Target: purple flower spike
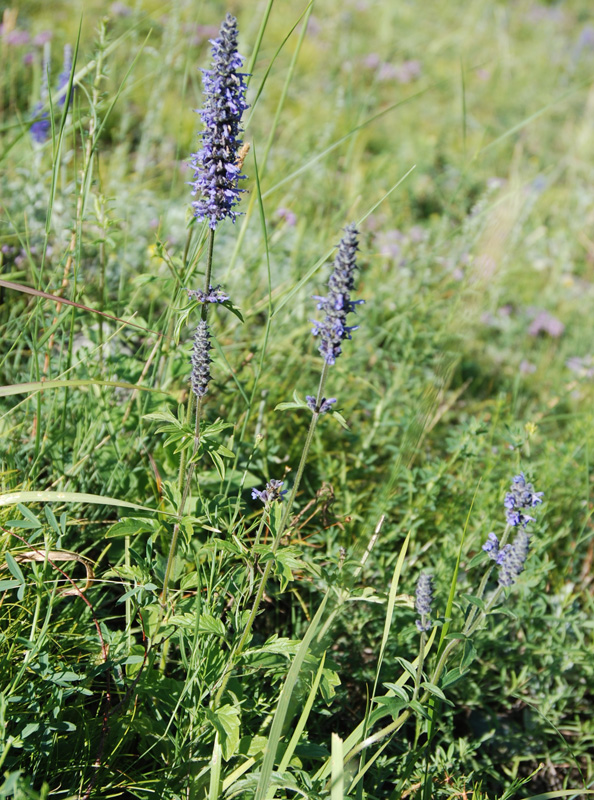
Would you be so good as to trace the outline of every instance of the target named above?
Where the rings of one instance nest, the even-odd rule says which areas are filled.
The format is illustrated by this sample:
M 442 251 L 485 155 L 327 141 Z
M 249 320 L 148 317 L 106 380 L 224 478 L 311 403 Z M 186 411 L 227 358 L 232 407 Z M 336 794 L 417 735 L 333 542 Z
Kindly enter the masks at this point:
M 510 490 L 506 495 L 504 501 L 504 506 L 507 510 L 506 513 L 507 523 L 515 527 L 526 527 L 527 524 L 534 521 L 534 517 L 524 513 L 526 509 L 533 508 L 543 502 L 543 492 L 535 492 L 532 484 L 527 482 L 523 473 L 521 473 L 513 477 Z
M 357 267 L 356 260 L 356 253 L 358 249 L 358 233 L 356 227 L 351 224 L 345 228 L 345 234 L 340 242 L 333 270 L 328 283 L 328 295 L 324 297 L 314 297 L 319 300 L 317 308 L 325 312 L 325 317 L 322 322 L 314 321 L 312 332 L 314 336 L 320 336 L 321 341 L 319 350 L 328 365 L 333 365 L 341 352 L 341 342 L 345 339 L 351 339 L 351 332 L 359 326 L 346 326 L 346 319 L 348 314 L 355 311 L 356 305 L 365 302 L 361 300 L 355 301 L 350 300 L 350 293 L 354 288 L 354 272 Z
M 283 481 L 272 479 L 266 485 L 265 489 L 263 490 L 252 489 L 252 498 L 261 500 L 265 505 L 269 505 L 274 501 L 281 501 L 288 490 L 282 490 Z
M 498 582 L 502 586 L 508 587 L 512 585 L 523 570 L 528 555 L 530 543 L 530 538 L 527 532 L 522 528 L 520 528 L 512 545 L 508 547 L 503 557 L 498 563 L 500 564 Z
M 306 398 L 306 402 L 308 407 L 311 411 L 315 413 L 317 411 L 318 414 L 322 414 L 326 413 L 331 410 L 331 406 L 337 402 L 337 398 L 322 398 L 319 408 L 317 407 L 316 402 L 316 397 L 307 395 Z
M 210 334 L 208 326 L 205 321 L 200 321 L 195 331 L 193 351 L 191 358 L 192 367 L 191 378 L 192 389 L 197 397 L 201 398 L 205 396 L 208 390 L 208 385 L 211 379 L 210 369 L 211 359 L 209 353 L 212 346 L 210 342 Z
M 418 580 L 416 590 L 416 602 L 415 607 L 420 619 L 416 619 L 416 626 L 421 633 L 430 630 L 432 626 L 432 622 L 430 618 L 433 601 L 433 577 L 426 573 L 421 573 Z
M 245 73 L 240 72 L 244 59 L 237 53 L 237 20 L 228 13 L 217 38 L 212 41 L 212 69 L 203 71 L 204 105 L 200 112 L 205 128 L 202 134 L 202 149 L 192 156 L 191 164 L 194 170 L 192 195 L 200 198 L 192 203 L 195 217 L 199 220 L 208 219 L 210 228 L 214 230 L 221 220 L 229 217 L 233 221 L 239 213 L 232 210 L 239 202 L 241 190 L 237 187 L 239 179 L 244 177 L 239 163 L 242 144 L 240 139 L 242 114 L 248 107 L 245 98 L 246 89 Z

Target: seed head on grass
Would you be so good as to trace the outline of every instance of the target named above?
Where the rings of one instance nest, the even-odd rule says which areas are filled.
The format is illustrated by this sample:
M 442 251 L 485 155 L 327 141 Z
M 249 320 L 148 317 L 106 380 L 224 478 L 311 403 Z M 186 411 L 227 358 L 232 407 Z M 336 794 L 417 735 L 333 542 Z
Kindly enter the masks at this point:
M 421 633 L 430 630 L 432 626 L 432 622 L 430 618 L 433 600 L 433 577 L 426 573 L 421 573 L 418 580 L 416 590 L 416 610 L 420 617 L 416 622 L 416 626 Z
M 200 114 L 206 129 L 200 134 L 202 138 L 202 149 L 193 155 L 191 163 L 194 170 L 194 177 L 192 195 L 200 198 L 192 203 L 195 217 L 199 220 L 208 219 L 210 228 L 214 230 L 219 222 L 226 218 L 235 219 L 238 214 L 233 209 L 239 201 L 242 190 L 238 188 L 238 180 L 243 177 L 239 163 L 242 144 L 240 139 L 242 114 L 248 107 L 245 98 L 246 89 L 245 73 L 240 72 L 244 59 L 237 53 L 237 20 L 228 13 L 220 29 L 219 37 L 211 41 L 213 62 L 210 70 L 203 70 L 204 104 Z
M 314 336 L 320 336 L 320 343 L 319 350 L 328 365 L 333 365 L 341 352 L 341 342 L 345 339 L 351 339 L 351 332 L 359 326 L 346 326 L 346 319 L 348 314 L 355 311 L 356 306 L 364 300 L 352 301 L 349 294 L 354 288 L 354 273 L 357 268 L 356 255 L 358 248 L 358 233 L 355 225 L 351 224 L 345 228 L 345 233 L 339 244 L 333 270 L 328 283 L 328 293 L 326 297 L 314 296 L 319 301 L 317 308 L 326 314 L 322 322 L 314 321 L 312 332 Z
M 192 389 L 195 395 L 199 398 L 204 397 L 208 390 L 208 386 L 211 379 L 210 369 L 211 359 L 209 353 L 211 348 L 209 327 L 205 321 L 200 321 L 196 329 L 192 354 L 191 359 L 192 366 L 191 379 Z

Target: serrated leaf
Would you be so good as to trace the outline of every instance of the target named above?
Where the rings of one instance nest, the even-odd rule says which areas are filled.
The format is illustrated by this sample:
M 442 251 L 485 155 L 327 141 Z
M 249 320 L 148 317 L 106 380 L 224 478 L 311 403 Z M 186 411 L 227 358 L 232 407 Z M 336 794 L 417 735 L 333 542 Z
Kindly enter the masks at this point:
M 220 619 L 218 619 L 209 614 L 200 614 L 198 629 L 200 633 L 214 634 L 223 638 L 225 637 L 225 627 Z

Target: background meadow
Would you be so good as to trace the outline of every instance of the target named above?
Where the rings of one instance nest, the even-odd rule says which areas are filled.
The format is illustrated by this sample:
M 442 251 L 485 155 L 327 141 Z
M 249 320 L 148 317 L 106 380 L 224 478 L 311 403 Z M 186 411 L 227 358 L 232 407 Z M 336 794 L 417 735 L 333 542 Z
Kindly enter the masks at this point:
M 586 797 L 594 791 L 593 532 L 591 517 L 594 353 L 594 20 L 587 0 L 547 3 L 482 0 L 445 4 L 356 0 L 303 2 L 56 2 L 4 4 L 0 40 L 0 472 L 0 672 L 0 797 L 253 798 L 439 798 Z M 189 158 L 200 146 L 201 74 L 226 11 L 236 15 L 249 84 L 243 138 L 251 147 L 243 166 L 241 217 L 216 228 L 212 282 L 231 296 L 230 304 L 210 307 L 212 379 L 202 412 L 207 434 L 190 488 L 168 592 L 162 588 L 180 500 L 179 449 L 194 430 L 186 421 L 193 333 L 202 313 L 184 290 L 203 288 L 208 226 L 192 219 Z M 354 221 L 359 229 L 356 330 L 329 374 L 325 394 L 338 402 L 319 420 L 285 531 L 279 527 L 283 503 L 264 505 L 251 495 L 273 479 L 292 489 L 312 416 L 302 399 L 317 390 L 322 363 L 311 329 L 343 228 Z M 490 563 L 482 548 L 489 532 L 505 530 L 504 496 L 520 471 L 543 493 L 525 571 L 470 636 L 454 639 L 469 620 L 482 618 L 497 583 L 476 591 Z M 433 628 L 421 636 L 415 625 L 415 587 L 422 571 L 434 575 Z M 50 130 L 44 144 L 30 137 L 43 86 L 44 54 L 49 60 Z M 55 93 L 65 44 L 76 54 L 68 114 Z M 268 568 L 261 604 L 255 597 Z

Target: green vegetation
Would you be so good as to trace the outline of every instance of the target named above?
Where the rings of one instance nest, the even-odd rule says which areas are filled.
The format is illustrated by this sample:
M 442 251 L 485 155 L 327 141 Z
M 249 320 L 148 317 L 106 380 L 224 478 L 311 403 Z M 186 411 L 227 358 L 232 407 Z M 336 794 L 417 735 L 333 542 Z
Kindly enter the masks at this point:
M 0 798 L 377 799 L 587 797 L 594 792 L 594 531 L 591 520 L 594 351 L 594 29 L 587 0 L 542 4 L 522 0 L 435 4 L 365 0 L 242 3 L 130 0 L 130 4 L 25 1 L 4 11 L 0 36 Z M 237 222 L 222 221 L 214 235 L 191 215 L 190 155 L 201 147 L 202 68 L 210 66 L 210 46 L 228 10 L 235 14 L 249 82 L 243 139 L 250 144 Z M 334 365 L 325 366 L 311 331 L 344 228 L 353 222 L 359 231 L 356 329 Z M 506 526 L 505 493 L 521 472 L 545 498 L 531 504 L 530 549 L 523 572 L 499 570 L 482 547 L 491 532 L 513 544 L 521 527 Z M 206 309 L 185 291 L 204 289 L 212 243 L 212 279 L 231 299 L 208 307 L 213 378 L 199 407 L 199 439 L 196 443 L 190 359 L 194 332 Z M 316 393 L 324 366 L 324 396 L 338 400 L 326 414 L 312 413 L 304 398 Z M 57 91 L 64 44 L 74 51 L 75 68 L 61 95 Z M 283 481 L 283 501 L 256 497 L 270 481 Z M 32 120 L 50 122 L 44 142 L 31 137 Z M 415 588 L 422 573 L 421 594 L 422 621 L 415 609 Z

